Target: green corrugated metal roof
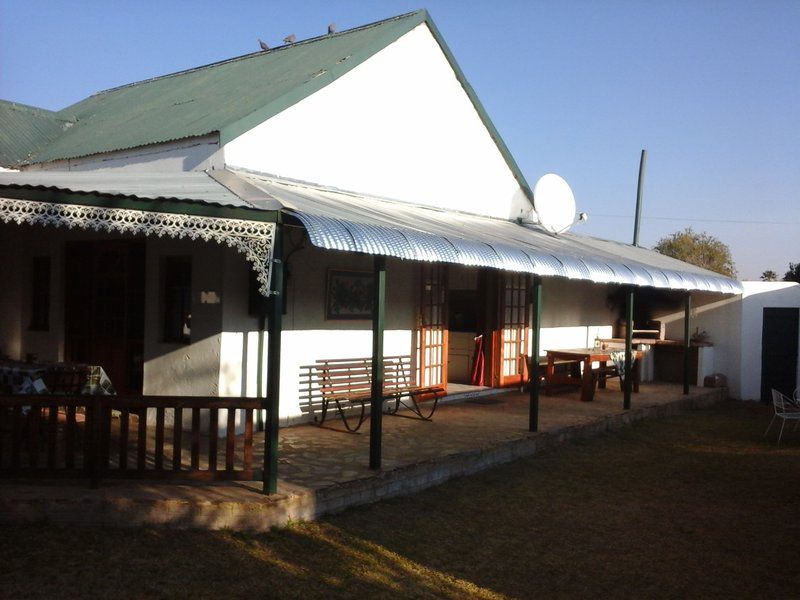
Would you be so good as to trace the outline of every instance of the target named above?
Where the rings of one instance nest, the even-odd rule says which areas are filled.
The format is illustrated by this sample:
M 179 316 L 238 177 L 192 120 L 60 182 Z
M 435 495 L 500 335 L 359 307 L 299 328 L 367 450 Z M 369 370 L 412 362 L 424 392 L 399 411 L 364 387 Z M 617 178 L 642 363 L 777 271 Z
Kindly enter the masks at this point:
M 72 123 L 59 118 L 54 112 L 22 104 L 0 100 L 0 165 L 11 167 L 27 162 L 36 151 L 43 146 L 56 140 Z
M 76 124 L 56 139 L 47 141 L 26 163 L 38 163 L 102 153 L 219 132 L 222 145 L 331 83 L 422 23 L 426 23 L 448 60 L 523 191 L 532 199 L 528 184 L 426 11 L 421 10 L 335 34 L 323 36 L 209 65 L 124 86 L 101 92 L 53 114 L 59 119 L 74 120 Z
M 42 162 L 88 155 L 219 132 L 224 143 L 320 89 L 356 66 L 424 21 L 427 13 L 419 11 L 358 28 L 297 43 L 101 92 L 58 112 L 58 116 L 77 119 L 77 125 L 34 157 L 31 162 Z

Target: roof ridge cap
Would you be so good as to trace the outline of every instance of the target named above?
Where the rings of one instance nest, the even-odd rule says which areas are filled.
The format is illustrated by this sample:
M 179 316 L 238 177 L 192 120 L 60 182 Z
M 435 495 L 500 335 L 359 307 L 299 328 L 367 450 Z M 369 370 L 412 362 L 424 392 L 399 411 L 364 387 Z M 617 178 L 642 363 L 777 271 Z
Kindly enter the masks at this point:
M 417 14 L 423 14 L 427 17 L 427 12 L 424 8 L 414 11 L 380 20 L 331 34 L 324 34 L 289 44 L 274 47 L 267 51 L 258 51 L 213 62 L 170 73 L 164 74 L 117 86 L 96 92 L 79 101 L 127 88 L 168 78 L 186 74 L 226 64 L 250 59 L 277 51 L 284 51 L 290 48 L 307 44 L 330 38 L 349 34 L 381 25 L 393 21 L 398 21 Z M 54 111 L 58 114 L 70 107 L 66 107 L 60 111 Z

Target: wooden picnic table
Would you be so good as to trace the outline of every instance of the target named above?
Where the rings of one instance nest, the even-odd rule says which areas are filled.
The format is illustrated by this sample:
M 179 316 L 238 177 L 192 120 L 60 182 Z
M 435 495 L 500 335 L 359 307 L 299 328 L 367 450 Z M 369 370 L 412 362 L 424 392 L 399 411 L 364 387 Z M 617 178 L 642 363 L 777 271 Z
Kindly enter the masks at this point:
M 545 376 L 546 390 L 555 385 L 573 385 L 581 387 L 581 400 L 586 402 L 593 401 L 596 380 L 601 388 L 605 387 L 605 378 L 610 370 L 607 363 L 613 360 L 611 355 L 614 349 L 589 348 L 547 350 L 547 364 Z M 570 374 L 556 374 L 555 367 L 555 361 L 568 361 L 583 364 L 582 376 L 578 377 Z M 635 359 L 633 367 L 633 391 L 639 393 L 640 374 L 639 365 L 643 352 L 635 349 L 631 354 Z M 600 369 L 594 371 L 591 366 L 595 362 L 600 362 Z

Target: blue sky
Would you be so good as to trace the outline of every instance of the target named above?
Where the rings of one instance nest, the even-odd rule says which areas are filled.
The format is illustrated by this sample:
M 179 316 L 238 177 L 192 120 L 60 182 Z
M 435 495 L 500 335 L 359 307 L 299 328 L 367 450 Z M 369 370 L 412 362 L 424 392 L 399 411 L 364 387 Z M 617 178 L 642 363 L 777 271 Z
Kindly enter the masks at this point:
M 651 247 L 660 237 L 688 226 L 713 234 L 731 247 L 741 278 L 757 278 L 766 268 L 784 274 L 790 261 L 800 262 L 800 4 L 797 0 L 749 2 L 721 1 L 608 2 L 434 1 L 425 4 L 397 0 L 293 2 L 149 2 L 50 2 L 0 0 L 0 98 L 58 110 L 102 89 L 254 51 L 258 36 L 275 46 L 291 32 L 301 39 L 324 33 L 329 22 L 335 22 L 340 30 L 423 7 L 427 8 L 531 185 L 545 172 L 558 172 L 573 186 L 579 210 L 589 213 L 589 222 L 576 227 L 583 233 L 631 242 L 640 149 L 649 149 L 641 243 Z

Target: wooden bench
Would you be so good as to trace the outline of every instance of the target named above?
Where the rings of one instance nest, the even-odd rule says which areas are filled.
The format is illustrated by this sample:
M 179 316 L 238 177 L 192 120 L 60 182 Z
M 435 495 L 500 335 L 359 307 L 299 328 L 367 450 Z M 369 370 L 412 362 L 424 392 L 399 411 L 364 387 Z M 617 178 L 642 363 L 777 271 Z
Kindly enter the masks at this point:
M 539 364 L 540 389 L 544 391 L 546 395 L 565 386 L 559 386 L 556 384 L 550 384 L 546 381 L 547 357 L 540 357 Z M 553 362 L 558 372 L 569 373 L 571 376 L 580 377 L 580 361 L 560 359 Z M 522 381 L 520 387 L 521 393 L 527 387 L 530 379 L 530 370 L 531 360 L 529 355 L 521 353 L 520 357 L 521 365 Z
M 302 366 L 300 375 L 301 391 L 300 398 L 306 401 L 315 415 L 315 423 L 321 425 L 326 421 L 329 409 L 333 405 L 347 430 L 356 433 L 366 419 L 368 406 L 371 401 L 372 359 L 368 357 L 348 359 L 321 359 L 310 365 Z M 384 357 L 384 388 L 381 400 L 387 404 L 386 412 L 393 415 L 398 413 L 401 407 L 405 407 L 424 420 L 430 420 L 446 390 L 441 386 L 415 386 L 412 370 L 411 358 L 407 356 Z M 430 404 L 424 408 L 422 402 Z

